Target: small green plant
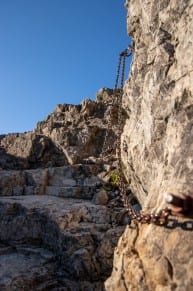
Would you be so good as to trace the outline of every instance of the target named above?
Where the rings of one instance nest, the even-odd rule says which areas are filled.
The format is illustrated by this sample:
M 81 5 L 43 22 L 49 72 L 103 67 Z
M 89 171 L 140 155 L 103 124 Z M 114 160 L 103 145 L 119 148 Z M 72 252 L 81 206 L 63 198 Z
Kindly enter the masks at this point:
M 112 171 L 111 170 L 109 177 L 110 175 L 109 180 L 109 182 L 114 186 L 118 186 L 119 180 L 119 175 L 117 170 L 116 169 Z
M 115 190 L 118 186 L 119 182 L 119 179 L 118 170 L 116 169 L 113 170 L 108 173 L 108 182 L 105 183 L 100 189 L 102 190 L 111 191 Z

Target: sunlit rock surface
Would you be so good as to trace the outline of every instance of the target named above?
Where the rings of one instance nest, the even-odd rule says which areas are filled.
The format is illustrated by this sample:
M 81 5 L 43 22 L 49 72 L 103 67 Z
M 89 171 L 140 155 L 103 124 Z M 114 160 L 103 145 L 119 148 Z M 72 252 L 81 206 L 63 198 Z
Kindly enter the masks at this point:
M 192 128 L 193 120 L 193 26 L 193 1 L 132 0 L 125 3 L 128 10 L 128 30 L 134 41 L 134 56 L 130 75 L 125 85 L 123 103 L 128 115 L 122 136 L 122 144 L 126 150 L 122 150 L 122 160 L 124 164 L 126 176 L 132 191 L 136 195 L 144 210 L 149 211 L 161 208 L 165 205 L 163 193 L 170 192 L 177 194 L 179 191 L 193 195 L 193 132 Z M 157 290 L 193 290 L 193 276 L 192 272 L 193 262 L 192 242 L 193 238 L 193 229 L 192 224 L 183 223 L 183 218 L 182 223 L 177 225 L 170 221 L 170 228 L 150 225 L 128 228 L 120 239 L 115 253 L 113 273 L 106 283 L 106 290 Z

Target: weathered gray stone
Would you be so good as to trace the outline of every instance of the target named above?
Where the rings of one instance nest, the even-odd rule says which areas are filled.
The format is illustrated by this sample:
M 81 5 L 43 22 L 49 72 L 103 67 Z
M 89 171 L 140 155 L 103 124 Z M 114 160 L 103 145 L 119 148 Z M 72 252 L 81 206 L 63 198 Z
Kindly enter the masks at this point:
M 3 196 L 12 195 L 21 195 L 23 194 L 23 190 L 26 183 L 26 180 L 25 173 L 21 171 L 10 171 L 12 172 L 0 170 L 0 196 L 3 195 Z
M 23 169 L 43 167 L 56 166 L 66 165 L 68 163 L 67 158 L 61 148 L 56 144 L 54 144 L 50 137 L 46 137 L 45 135 L 37 134 L 34 132 L 26 132 L 28 133 L 15 134 L 11 134 L 0 136 L 0 167 L 4 169 Z
M 61 147 L 70 164 L 77 164 L 90 157 L 99 157 L 102 149 L 103 141 L 107 130 L 108 120 L 109 122 L 112 101 L 114 97 L 112 89 L 105 88 L 100 90 L 100 98 L 96 97 L 96 102 L 86 98 L 80 105 L 67 105 L 69 104 L 58 105 L 56 109 L 43 121 L 38 123 L 36 133 L 48 136 L 53 142 Z M 117 124 L 115 121 L 108 137 L 111 139 L 110 143 L 114 144 L 117 130 Z M 114 120 L 117 116 L 116 106 L 113 106 L 114 110 Z
M 42 248 L 26 247 L 19 247 L 15 249 L 10 247 L 9 248 L 9 252 L 6 251 L 5 247 L 0 247 L 1 254 L 0 257 L 0 266 L 1 264 L 0 273 L 0 289 L 3 291 L 16 290 L 14 291 L 21 290 L 35 290 L 40 287 L 41 283 L 39 282 L 48 282 L 43 286 L 48 288 L 51 287 L 51 283 L 57 287 L 57 281 L 54 281 L 55 274 L 53 266 L 52 269 L 49 261 L 54 259 L 54 254 L 51 252 Z M 50 278 L 50 283 L 48 279 L 48 278 Z M 39 290 L 43 289 L 38 289 Z
M 41 195 L 45 194 L 62 197 L 76 198 L 91 199 L 96 191 L 97 185 L 101 183 L 101 179 L 98 177 L 91 174 L 97 172 L 94 165 L 68 165 L 70 166 L 59 167 L 45 168 L 41 168 L 29 170 L 20 171 L 10 170 L 9 171 L 3 170 L 0 171 L 0 196 L 23 195 L 28 195 L 37 194 Z
M 73 286 L 74 290 L 82 285 L 87 286 L 93 291 L 97 285 L 98 290 L 103 290 L 103 282 L 111 271 L 113 255 L 113 250 L 122 231 L 123 227 L 112 228 L 112 209 L 104 206 L 99 206 L 95 205 L 91 202 L 78 199 L 65 199 L 43 195 L 34 195 L 30 196 L 1 197 L 0 202 L 0 241 L 9 246 L 15 247 L 13 249 L 8 247 L 0 249 L 0 261 L 4 266 L 0 271 L 0 286 L 2 286 L 2 290 L 17 290 L 22 284 L 26 288 L 41 288 L 39 290 L 46 290 L 40 287 L 40 279 L 44 286 L 63 287 L 67 285 L 66 280 L 69 281 L 69 286 Z M 58 275 L 59 271 L 62 275 L 61 279 Z
M 130 117 L 126 120 L 122 136 L 122 161 L 124 165 L 126 176 L 132 191 L 137 197 L 144 211 L 154 211 L 166 206 L 164 196 L 165 192 L 177 193 L 182 192 L 193 196 L 193 169 L 192 165 L 193 145 L 193 133 L 192 128 L 193 116 L 192 112 L 193 96 L 193 41 L 193 1 L 142 0 L 127 0 L 126 4 L 128 8 L 128 29 L 134 40 L 134 53 L 130 76 L 125 85 L 123 100 L 125 109 Z M 132 290 L 146 290 L 150 291 L 173 290 L 192 290 L 192 267 L 193 263 L 192 242 L 193 237 L 192 226 L 192 220 L 189 224 L 189 232 L 188 223 L 183 220 L 177 225 L 171 220 L 167 228 L 151 225 L 129 226 L 120 240 L 115 252 L 113 273 L 106 283 L 106 291 L 115 290 L 119 291 Z M 123 150 L 123 144 L 127 144 L 127 151 Z
M 66 198 L 72 198 L 87 199 L 91 200 L 96 190 L 95 188 L 91 187 L 80 187 L 82 186 L 71 187 L 51 186 L 47 186 L 44 194 L 54 196 Z
M 84 179 L 84 186 L 91 187 L 95 187 L 102 182 L 100 178 L 97 176 L 90 176 L 92 177 L 88 177 Z

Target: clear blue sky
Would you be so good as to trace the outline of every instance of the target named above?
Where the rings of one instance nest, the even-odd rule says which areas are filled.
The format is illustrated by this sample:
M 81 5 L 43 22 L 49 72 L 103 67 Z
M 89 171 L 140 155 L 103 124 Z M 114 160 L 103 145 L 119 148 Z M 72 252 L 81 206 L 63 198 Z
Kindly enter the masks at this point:
M 126 28 L 126 10 L 124 6 L 124 0 L 33 0 L 0 0 L 0 134 L 11 132 L 22 132 L 34 129 L 37 122 L 44 119 L 55 107 L 59 103 L 70 103 L 75 104 L 79 103 L 85 98 L 95 99 L 96 91 L 102 87 L 114 88 L 114 83 L 118 56 L 120 51 L 127 47 L 130 42 Z

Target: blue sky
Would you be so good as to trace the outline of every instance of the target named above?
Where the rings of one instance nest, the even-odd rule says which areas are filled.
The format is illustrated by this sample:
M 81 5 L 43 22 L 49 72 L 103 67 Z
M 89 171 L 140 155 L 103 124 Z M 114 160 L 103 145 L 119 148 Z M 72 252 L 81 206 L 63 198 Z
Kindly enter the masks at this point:
M 124 6 L 124 0 L 52 0 L 0 0 L 0 125 L 0 134 L 11 132 L 22 132 L 34 129 L 37 122 L 44 119 L 55 107 L 59 103 L 67 103 L 76 104 L 89 97 L 94 100 L 97 90 L 103 87 L 113 88 L 119 52 L 125 48 L 131 42 L 127 34 L 126 23 L 126 10 Z

